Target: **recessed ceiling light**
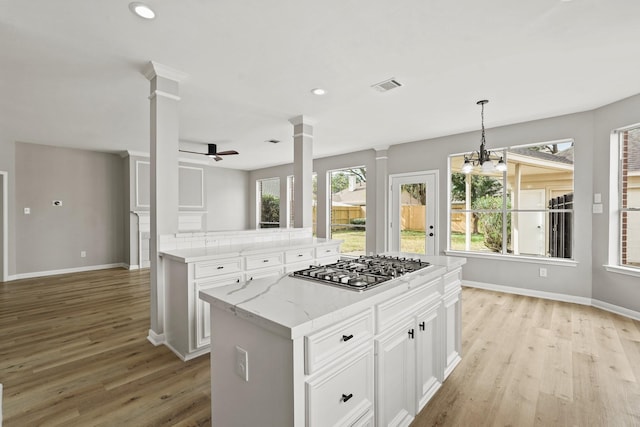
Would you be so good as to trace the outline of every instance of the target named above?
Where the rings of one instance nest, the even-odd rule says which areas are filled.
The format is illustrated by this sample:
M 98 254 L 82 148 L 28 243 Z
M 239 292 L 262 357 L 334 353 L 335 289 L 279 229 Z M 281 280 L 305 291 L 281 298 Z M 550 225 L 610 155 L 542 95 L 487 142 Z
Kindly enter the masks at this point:
M 311 90 L 311 93 L 315 95 L 322 96 L 320 95 L 324 95 L 328 92 L 324 89 L 320 88 L 315 88 Z
M 145 19 L 155 19 L 155 13 L 150 7 L 143 3 L 137 2 L 133 2 L 129 4 L 129 9 L 136 15 Z

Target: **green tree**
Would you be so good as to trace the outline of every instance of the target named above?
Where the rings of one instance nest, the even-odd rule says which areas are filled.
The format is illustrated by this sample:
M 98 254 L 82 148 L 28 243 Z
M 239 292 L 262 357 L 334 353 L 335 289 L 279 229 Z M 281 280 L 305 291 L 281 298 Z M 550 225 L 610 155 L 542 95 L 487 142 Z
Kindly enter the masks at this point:
M 486 247 L 495 252 L 501 252 L 503 240 L 503 216 L 502 212 L 480 212 L 475 214 L 477 215 L 480 230 L 484 236 L 484 243 Z M 501 196 L 493 196 L 485 195 L 474 202 L 474 209 L 491 210 L 502 210 L 503 200 Z M 511 215 L 507 214 L 507 247 L 511 242 Z M 511 208 L 510 200 L 507 198 L 507 208 Z
M 261 198 L 261 223 L 279 223 L 279 209 L 280 201 L 279 197 L 273 195 L 267 194 L 263 194 Z M 279 227 L 279 224 L 261 224 L 261 228 L 275 228 Z
M 423 183 L 418 183 L 416 184 L 406 184 L 402 186 L 403 191 L 405 191 L 414 199 L 419 200 L 422 205 L 426 205 L 426 185 Z
M 502 191 L 502 185 L 501 180 L 489 176 L 481 175 L 471 175 L 471 193 L 472 209 L 482 209 L 477 206 L 477 201 L 483 197 L 488 196 L 494 196 L 499 195 Z M 466 183 L 467 175 L 462 173 L 453 173 L 451 176 L 451 199 L 457 201 L 465 201 L 466 195 Z M 479 234 L 478 221 L 478 214 L 473 213 L 473 234 Z

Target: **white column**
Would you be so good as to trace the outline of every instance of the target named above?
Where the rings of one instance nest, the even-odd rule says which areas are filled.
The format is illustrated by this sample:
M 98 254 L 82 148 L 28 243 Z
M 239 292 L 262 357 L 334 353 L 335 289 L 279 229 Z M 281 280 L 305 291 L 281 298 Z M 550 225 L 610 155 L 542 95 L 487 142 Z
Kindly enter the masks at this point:
M 148 339 L 157 345 L 164 341 L 164 281 L 162 259 L 158 256 L 160 235 L 178 233 L 178 162 L 179 120 L 178 112 L 179 90 L 179 83 L 186 75 L 170 68 L 151 61 L 143 72 L 150 81 L 150 180 L 150 220 L 151 224 L 150 247 L 151 280 L 150 293 L 150 327 Z
M 388 186 L 388 155 L 388 146 L 381 148 L 376 148 L 376 169 L 375 173 L 376 187 L 376 225 L 375 223 L 376 231 L 375 253 L 381 253 L 387 251 L 388 227 L 388 213 L 387 204 L 389 191 Z
M 312 201 L 313 147 L 313 126 L 315 123 L 310 119 L 301 115 L 293 118 L 289 120 L 294 127 L 294 228 L 303 228 L 312 227 Z

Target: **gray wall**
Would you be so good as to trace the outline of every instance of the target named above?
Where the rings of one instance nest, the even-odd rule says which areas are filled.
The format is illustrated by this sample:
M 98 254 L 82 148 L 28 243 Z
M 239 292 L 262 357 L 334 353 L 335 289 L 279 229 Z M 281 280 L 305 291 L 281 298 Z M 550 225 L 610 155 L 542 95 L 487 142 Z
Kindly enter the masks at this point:
M 14 207 L 16 214 L 16 268 L 17 274 L 120 263 L 123 261 L 124 246 L 124 221 L 123 214 L 124 197 L 123 162 L 119 155 L 22 143 L 16 143 L 16 203 Z M 59 208 L 52 205 L 52 200 L 61 200 L 63 204 Z M 25 206 L 31 209 L 30 216 L 23 213 Z M 79 256 L 82 250 L 88 254 L 84 259 Z
M 207 224 L 207 230 L 214 231 L 241 230 L 249 228 L 249 173 L 245 171 L 228 169 L 217 167 L 205 167 L 206 208 L 208 212 L 206 220 Z

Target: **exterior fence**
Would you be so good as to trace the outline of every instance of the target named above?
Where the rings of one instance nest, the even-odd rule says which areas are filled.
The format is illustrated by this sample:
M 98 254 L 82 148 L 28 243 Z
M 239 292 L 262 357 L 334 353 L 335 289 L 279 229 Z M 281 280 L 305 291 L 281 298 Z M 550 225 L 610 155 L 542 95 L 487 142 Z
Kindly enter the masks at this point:
M 366 206 L 334 206 L 331 210 L 331 222 L 333 229 L 348 229 L 350 228 L 363 229 L 365 225 L 353 225 L 352 220 L 366 217 Z M 425 216 L 425 211 L 426 207 L 422 205 L 405 205 L 401 207 L 401 230 L 426 231 Z M 314 206 L 313 210 L 314 218 L 316 213 L 316 209 Z M 344 225 L 344 227 L 339 226 Z

